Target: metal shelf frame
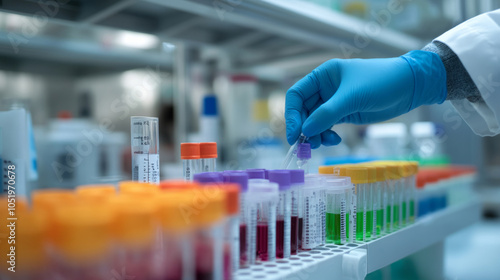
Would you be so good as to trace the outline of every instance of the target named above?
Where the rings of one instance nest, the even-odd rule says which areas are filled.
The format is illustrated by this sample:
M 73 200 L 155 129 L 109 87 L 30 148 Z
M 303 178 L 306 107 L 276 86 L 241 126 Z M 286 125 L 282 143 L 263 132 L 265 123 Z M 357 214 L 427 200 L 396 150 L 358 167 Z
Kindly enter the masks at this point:
M 419 219 L 413 224 L 369 242 L 348 244 L 342 246 L 330 244 L 316 248 L 310 251 L 303 251 L 289 259 L 285 259 L 257 264 L 249 268 L 241 269 L 236 272 L 236 280 L 265 279 L 363 279 L 367 274 L 387 266 L 401 259 L 423 251 L 430 251 L 438 257 L 443 257 L 438 252 L 443 250 L 442 242 L 450 235 L 479 221 L 481 212 L 481 204 L 478 198 L 468 202 L 450 207 Z M 428 262 L 435 262 L 431 265 L 425 265 L 422 267 L 436 267 L 436 258 L 429 258 Z M 352 259 L 358 260 L 353 265 Z
M 0 10 L 29 16 L 44 12 L 52 20 L 79 25 L 97 25 L 154 34 L 165 40 L 181 41 L 219 48 L 233 55 L 236 68 L 249 67 L 297 56 L 311 55 L 319 53 L 330 53 L 332 57 L 365 57 L 396 56 L 411 50 L 420 48 L 424 45 L 421 40 L 384 27 L 375 22 L 366 21 L 305 2 L 296 0 L 247 0 L 243 1 L 225 0 L 206 1 L 202 0 L 64 0 L 43 2 L 30 0 L 2 0 L 0 4 Z M 358 41 L 361 37 L 368 40 L 367 44 L 360 45 Z M 50 3 L 59 3 L 58 7 L 46 6 Z

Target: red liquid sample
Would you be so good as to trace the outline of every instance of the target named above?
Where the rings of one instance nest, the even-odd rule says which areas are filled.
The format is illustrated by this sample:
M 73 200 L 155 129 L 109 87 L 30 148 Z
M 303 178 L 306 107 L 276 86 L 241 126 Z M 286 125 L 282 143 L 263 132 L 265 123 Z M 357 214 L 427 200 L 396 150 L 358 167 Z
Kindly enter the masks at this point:
M 267 223 L 258 223 L 257 226 L 257 257 L 262 261 L 266 261 L 269 259 L 268 252 L 268 227 Z
M 223 267 L 224 273 L 224 280 L 228 280 L 232 279 L 232 275 L 231 258 L 231 248 L 230 244 L 226 243 L 225 245 L 224 243 L 223 261 L 224 269 Z
M 195 280 L 213 280 L 213 241 L 210 239 L 202 236 L 201 235 L 196 243 L 195 254 Z
M 245 224 L 240 224 L 239 232 L 240 236 L 240 265 L 245 265 L 248 260 L 246 243 L 247 227 Z
M 299 218 L 298 223 L 298 246 L 301 250 L 302 249 L 302 245 L 303 229 L 303 218 Z
M 293 255 L 297 254 L 298 248 L 298 234 L 299 224 L 298 226 L 299 221 L 298 216 L 292 216 L 291 219 L 291 243 L 290 241 L 291 247 L 291 254 Z
M 284 220 L 277 220 L 276 223 L 276 257 L 279 258 L 283 258 L 284 256 Z

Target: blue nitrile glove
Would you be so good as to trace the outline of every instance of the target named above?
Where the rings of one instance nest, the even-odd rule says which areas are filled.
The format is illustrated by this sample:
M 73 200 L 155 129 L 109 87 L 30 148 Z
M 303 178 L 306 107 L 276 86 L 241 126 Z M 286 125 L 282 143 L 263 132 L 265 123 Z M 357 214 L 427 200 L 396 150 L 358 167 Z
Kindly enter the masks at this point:
M 335 145 L 341 142 L 340 137 L 330 129 L 333 125 L 343 123 L 366 124 L 383 121 L 396 117 L 420 106 L 444 102 L 447 96 L 446 83 L 446 72 L 440 57 L 434 53 L 416 50 L 397 58 L 375 59 L 333 59 L 324 63 L 303 78 L 288 90 L 286 97 L 286 108 L 285 112 L 287 139 L 290 144 L 294 143 L 302 131 L 314 149 L 322 145 Z

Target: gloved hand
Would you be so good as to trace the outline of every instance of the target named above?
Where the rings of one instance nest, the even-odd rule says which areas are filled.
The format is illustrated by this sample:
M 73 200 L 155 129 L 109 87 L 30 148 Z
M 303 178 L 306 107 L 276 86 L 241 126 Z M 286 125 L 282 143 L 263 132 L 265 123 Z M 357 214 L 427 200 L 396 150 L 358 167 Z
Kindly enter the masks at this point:
M 434 53 L 423 51 L 412 51 L 400 57 L 383 59 L 333 59 L 324 63 L 303 78 L 288 90 L 286 97 L 286 108 L 285 112 L 287 140 L 291 145 L 296 141 L 301 132 L 308 137 L 312 148 L 318 148 L 321 144 L 329 146 L 339 144 L 341 139 L 335 132 L 330 129 L 333 125 L 343 123 L 366 124 L 383 121 L 396 117 L 420 106 L 444 102 L 447 96 L 446 83 L 446 72 L 440 57 Z

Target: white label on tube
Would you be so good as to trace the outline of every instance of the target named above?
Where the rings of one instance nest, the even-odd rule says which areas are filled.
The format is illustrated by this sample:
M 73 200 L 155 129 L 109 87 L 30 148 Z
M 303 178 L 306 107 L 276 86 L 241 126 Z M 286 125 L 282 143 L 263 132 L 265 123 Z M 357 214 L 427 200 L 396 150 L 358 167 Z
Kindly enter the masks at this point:
M 133 171 L 134 171 L 133 175 L 133 179 L 140 182 L 149 183 L 159 183 L 159 154 L 135 154 L 134 157 L 135 159 Z
M 269 210 L 268 223 L 268 260 L 273 262 L 276 258 L 276 204 L 271 203 Z
M 346 228 L 345 230 L 346 222 L 346 218 L 345 220 L 346 214 L 346 202 L 344 197 L 341 198 L 340 209 L 340 218 L 341 236 L 341 244 L 345 244 L 346 242 Z
M 355 191 L 356 186 L 355 185 L 352 189 L 351 206 L 351 218 L 349 222 L 350 222 L 350 240 L 351 242 L 355 242 L 356 240 L 356 226 L 357 220 L 356 222 L 357 216 L 357 208 L 356 204 L 357 198 Z
M 249 264 L 255 264 L 257 248 L 256 247 L 257 237 L 256 233 L 257 229 L 257 210 L 253 204 L 249 212 L 250 218 L 247 225 L 247 238 L 246 242 L 247 246 L 247 252 L 245 252 L 245 256 L 243 256 L 247 258 Z
M 285 217 L 284 224 L 284 258 L 289 258 L 291 254 L 291 204 L 292 200 L 291 199 L 292 193 L 288 190 L 285 194 L 285 213 L 284 219 Z
M 238 217 L 237 216 L 231 219 L 231 225 L 230 234 L 231 238 L 232 256 L 231 255 L 232 263 L 232 271 L 236 271 L 239 267 L 240 255 L 240 234 L 239 230 L 240 222 Z

